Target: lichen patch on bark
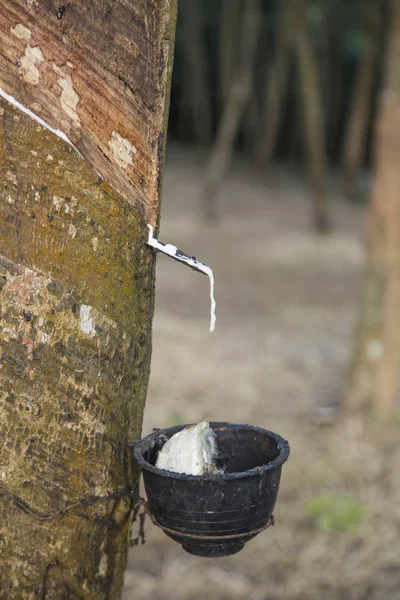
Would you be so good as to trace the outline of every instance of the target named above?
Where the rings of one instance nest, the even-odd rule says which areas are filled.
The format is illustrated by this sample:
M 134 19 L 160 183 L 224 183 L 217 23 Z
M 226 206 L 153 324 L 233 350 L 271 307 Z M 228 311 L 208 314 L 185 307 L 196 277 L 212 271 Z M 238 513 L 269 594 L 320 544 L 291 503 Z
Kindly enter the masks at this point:
M 40 76 L 40 72 L 37 65 L 44 61 L 43 53 L 39 47 L 32 47 L 29 42 L 32 36 L 31 29 L 19 23 L 10 28 L 11 33 L 19 40 L 22 40 L 25 44 L 24 50 L 21 54 L 17 62 L 18 68 L 18 72 L 22 78 L 27 84 L 35 86 L 39 84 Z
M 24 55 L 20 59 L 20 64 L 18 71 L 21 76 L 23 81 L 30 85 L 35 86 L 39 85 L 40 77 L 40 72 L 38 66 L 44 61 L 44 57 L 42 52 L 39 47 L 33 47 L 28 43 L 25 49 Z
M 109 141 L 108 140 L 108 145 L 116 162 L 122 169 L 126 171 L 129 166 L 133 164 L 133 155 L 137 153 L 136 147 L 131 143 L 129 139 L 123 137 L 116 131 L 112 131 L 111 137 Z
M 12 33 L 19 39 L 26 40 L 24 41 L 29 42 L 30 39 L 32 34 L 30 29 L 22 24 L 18 24 L 14 26 L 16 27 L 11 28 L 11 33 Z
M 60 100 L 62 109 L 66 114 L 74 123 L 78 128 L 81 125 L 79 116 L 77 112 L 77 107 L 80 99 L 74 87 L 72 78 L 70 74 L 65 72 L 65 69 L 60 68 L 53 64 L 53 68 L 59 76 L 57 81 L 62 90 Z
M 82 304 L 80 308 L 80 328 L 82 332 L 92 337 L 96 334 L 93 320 L 90 314 L 93 307 L 83 304 Z

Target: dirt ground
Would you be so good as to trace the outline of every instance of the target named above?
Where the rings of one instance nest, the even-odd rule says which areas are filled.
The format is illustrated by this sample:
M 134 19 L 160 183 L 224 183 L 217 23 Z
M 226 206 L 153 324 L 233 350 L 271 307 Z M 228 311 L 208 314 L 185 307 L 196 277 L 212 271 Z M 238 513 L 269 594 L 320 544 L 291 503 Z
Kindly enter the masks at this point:
M 291 457 L 284 467 L 279 497 L 275 512 L 276 526 L 259 535 L 235 556 L 215 560 L 192 557 L 150 523 L 146 524 L 147 544 L 131 549 L 124 600 L 294 600 L 317 599 L 340 600 L 400 600 L 400 519 L 399 422 L 386 426 L 354 420 L 331 422 L 333 411 L 343 393 L 362 278 L 364 210 L 337 197 L 331 203 L 335 232 L 322 238 L 311 231 L 310 202 L 303 181 L 278 169 L 266 184 L 239 162 L 235 164 L 221 192 L 221 222 L 212 226 L 202 223 L 199 201 L 202 171 L 197 157 L 188 151 L 171 147 L 167 161 L 160 239 L 173 244 L 213 266 L 216 280 L 217 331 L 209 333 L 209 292 L 207 279 L 163 256 L 158 256 L 152 371 L 144 425 L 144 435 L 154 428 L 209 419 L 255 424 L 277 431 L 291 442 Z M 309 503 L 329 498 L 334 506 L 349 502 L 360 515 L 332 517 L 330 508 L 324 520 L 318 522 Z

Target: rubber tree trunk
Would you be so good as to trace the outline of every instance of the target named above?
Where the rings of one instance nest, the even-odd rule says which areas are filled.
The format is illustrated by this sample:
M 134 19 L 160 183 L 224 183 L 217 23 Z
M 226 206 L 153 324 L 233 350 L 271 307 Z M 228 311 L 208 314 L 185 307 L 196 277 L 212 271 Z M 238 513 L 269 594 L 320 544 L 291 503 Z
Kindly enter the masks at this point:
M 217 216 L 216 196 L 221 182 L 224 176 L 233 152 L 234 143 L 238 132 L 243 114 L 252 90 L 254 61 L 257 48 L 258 34 L 261 18 L 261 5 L 260 0 L 246 0 L 242 22 L 237 71 L 233 78 L 228 100 L 222 115 L 218 129 L 216 141 L 211 151 L 205 174 L 205 178 L 202 203 L 205 218 L 210 221 L 216 220 Z
M 255 159 L 258 166 L 268 171 L 271 163 L 276 145 L 284 94 L 287 83 L 291 54 L 296 41 L 297 32 L 304 9 L 304 0 L 283 0 L 280 4 L 281 10 L 280 19 L 276 33 L 275 54 L 271 67 L 267 70 L 266 77 L 264 99 L 264 116 L 260 133 L 255 148 Z
M 357 412 L 369 406 L 378 418 L 388 418 L 395 413 L 399 392 L 400 343 L 400 170 L 400 72 L 398 67 L 400 59 L 400 4 L 395 0 L 391 4 L 391 33 L 385 84 L 381 93 L 380 106 L 375 138 L 376 171 L 369 216 L 368 259 L 361 312 L 348 393 L 345 402 L 345 409 L 350 412 Z
M 330 226 L 327 202 L 327 163 L 324 121 L 318 67 L 305 24 L 304 23 L 297 35 L 296 46 L 298 60 L 300 85 L 302 98 L 304 130 L 304 141 L 306 152 L 313 203 L 313 216 L 316 229 L 322 233 L 328 231 Z
M 365 147 L 371 108 L 373 87 L 375 79 L 377 62 L 379 53 L 379 39 L 382 32 L 381 22 L 382 18 L 382 8 L 374 3 L 370 8 L 364 51 L 358 66 L 351 104 L 349 119 L 346 128 L 342 163 L 344 176 L 344 186 L 345 194 L 350 198 L 355 198 L 357 182 L 365 155 Z
M 121 593 L 133 512 L 138 496 L 138 475 L 126 442 L 140 436 L 149 370 L 154 292 L 154 255 L 146 244 L 148 223 L 158 223 L 175 20 L 175 0 L 154 0 L 66 3 L 64 12 L 53 2 L 10 0 L 0 3 L 0 179 L 0 463 L 0 598 L 5 600 L 90 598 L 117 600 Z

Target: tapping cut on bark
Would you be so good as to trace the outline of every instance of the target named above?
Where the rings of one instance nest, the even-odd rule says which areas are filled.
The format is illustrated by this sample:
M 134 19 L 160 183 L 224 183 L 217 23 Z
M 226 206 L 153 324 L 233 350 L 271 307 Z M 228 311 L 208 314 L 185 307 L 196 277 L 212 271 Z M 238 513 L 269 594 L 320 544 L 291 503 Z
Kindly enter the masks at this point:
M 139 438 L 149 372 L 154 294 L 154 255 L 147 245 L 148 220 L 155 225 L 158 220 L 176 13 L 176 0 L 69 2 L 60 20 L 57 2 L 12 0 L 0 4 L 0 87 L 54 128 L 65 133 L 79 150 L 82 157 L 61 138 L 0 97 L 0 439 L 0 600 L 63 599 L 117 600 L 121 594 L 133 508 L 138 495 L 138 477 L 126 442 Z M 129 494 L 107 500 L 103 497 L 125 489 Z M 45 521 L 37 515 L 58 515 Z
M 140 0 L 130 4 L 122 1 L 69 2 L 62 19 L 58 18 L 57 3 L 47 0 L 43 2 L 18 0 L 9 0 L 0 4 L 1 41 L 0 46 L 0 87 L 40 116 L 53 127 L 64 131 L 94 169 L 155 226 L 157 211 L 157 179 L 154 175 L 158 159 L 158 137 L 162 128 L 164 98 L 162 91 L 170 66 L 165 66 L 164 47 L 168 42 L 168 19 L 163 14 L 163 2 Z

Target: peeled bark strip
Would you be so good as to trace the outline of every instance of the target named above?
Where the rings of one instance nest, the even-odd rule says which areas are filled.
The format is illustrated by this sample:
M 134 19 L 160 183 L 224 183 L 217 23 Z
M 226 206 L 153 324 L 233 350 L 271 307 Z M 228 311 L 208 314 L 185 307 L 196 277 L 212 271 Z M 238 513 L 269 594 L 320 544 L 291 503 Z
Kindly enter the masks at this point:
M 154 292 L 154 253 L 147 247 L 147 220 L 157 221 L 163 162 L 163 149 L 175 20 L 175 0 L 122 2 L 68 3 L 61 20 L 56 18 L 58 3 L 11 0 L 0 4 L 0 87 L 56 128 L 64 131 L 83 154 L 85 161 L 65 142 L 6 101 L 0 98 L 0 598 L 5 600 L 46 599 L 118 599 L 121 593 L 133 509 L 138 493 L 138 473 L 134 468 L 126 441 L 140 437 L 149 370 Z M 103 498 L 120 491 L 120 497 L 108 500 Z
M 392 5 L 392 28 L 385 85 L 382 93 L 376 138 L 376 172 L 369 218 L 369 250 L 363 302 L 349 388 L 345 402 L 345 409 L 351 412 L 358 411 L 366 406 L 372 406 L 375 414 L 381 418 L 388 418 L 394 414 L 399 395 L 400 333 L 400 175 L 399 167 L 400 155 L 400 72 L 398 67 L 400 58 L 400 4 L 393 0 Z

